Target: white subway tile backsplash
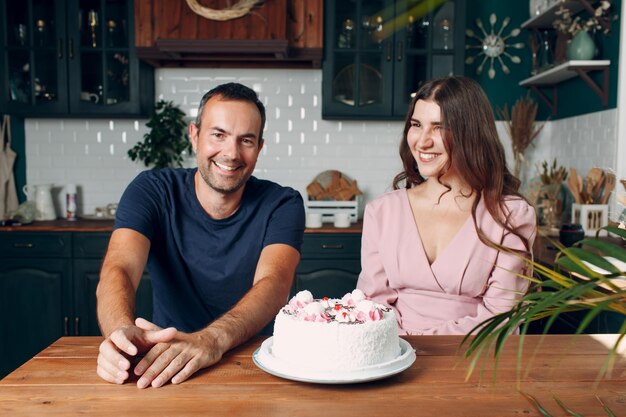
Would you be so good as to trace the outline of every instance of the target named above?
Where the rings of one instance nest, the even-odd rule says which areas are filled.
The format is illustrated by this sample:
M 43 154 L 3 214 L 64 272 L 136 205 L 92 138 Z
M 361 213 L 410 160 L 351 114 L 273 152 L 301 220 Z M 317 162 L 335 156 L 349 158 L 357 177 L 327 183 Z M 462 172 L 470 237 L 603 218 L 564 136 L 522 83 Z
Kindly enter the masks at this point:
M 321 70 L 233 69 L 196 69 L 173 68 L 156 70 L 156 97 L 176 103 L 193 119 L 202 95 L 212 87 L 225 82 L 241 82 L 253 88 L 267 108 L 266 143 L 258 161 L 255 175 L 288 185 L 305 194 L 307 186 L 317 174 L 328 169 L 339 169 L 357 181 L 367 201 L 391 189 L 392 178 L 402 169 L 397 152 L 404 125 L 402 121 L 333 121 L 321 119 Z M 77 183 L 80 191 L 79 214 L 92 214 L 97 207 L 117 201 L 128 184 L 144 167 L 142 163 L 131 161 L 126 152 L 147 133 L 146 119 L 26 119 L 26 136 L 27 182 L 32 183 L 54 183 L 58 188 L 68 183 Z M 616 110 L 606 111 L 567 119 L 548 122 L 532 149 L 527 152 L 526 177 L 536 176 L 536 163 L 557 156 L 559 163 L 585 172 L 595 164 L 608 168 L 615 168 L 616 130 Z M 503 142 L 511 166 L 510 142 L 504 124 L 498 123 L 498 132 Z M 184 166 L 195 166 L 195 160 L 191 157 Z M 57 200 L 57 205 L 62 211 L 63 203 Z

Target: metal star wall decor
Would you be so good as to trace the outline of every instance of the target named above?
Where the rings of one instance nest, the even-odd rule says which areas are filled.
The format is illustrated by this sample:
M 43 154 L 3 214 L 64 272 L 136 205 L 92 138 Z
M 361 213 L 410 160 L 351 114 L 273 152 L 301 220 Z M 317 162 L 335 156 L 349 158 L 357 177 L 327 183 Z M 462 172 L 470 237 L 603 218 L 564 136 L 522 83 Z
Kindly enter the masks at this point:
M 519 49 L 523 48 L 525 44 L 521 42 L 517 43 L 506 43 L 510 38 L 514 38 L 520 34 L 520 28 L 513 28 L 508 35 L 504 36 L 502 34 L 510 22 L 510 18 L 506 16 L 503 20 L 500 28 L 496 33 L 497 16 L 493 12 L 488 19 L 491 27 L 488 34 L 480 18 L 476 19 L 476 25 L 482 34 L 482 38 L 471 29 L 467 29 L 466 34 L 468 38 L 479 40 L 480 45 L 466 45 L 467 50 L 477 49 L 479 51 L 473 55 L 466 58 L 465 63 L 471 65 L 482 57 L 482 60 L 476 70 L 476 74 L 480 75 L 487 61 L 489 61 L 488 75 L 490 79 L 495 78 L 497 65 L 494 67 L 494 62 L 498 61 L 504 74 L 510 74 L 510 69 L 504 62 L 503 57 L 508 57 L 512 63 L 518 64 L 522 61 L 519 56 L 510 54 L 506 48 Z

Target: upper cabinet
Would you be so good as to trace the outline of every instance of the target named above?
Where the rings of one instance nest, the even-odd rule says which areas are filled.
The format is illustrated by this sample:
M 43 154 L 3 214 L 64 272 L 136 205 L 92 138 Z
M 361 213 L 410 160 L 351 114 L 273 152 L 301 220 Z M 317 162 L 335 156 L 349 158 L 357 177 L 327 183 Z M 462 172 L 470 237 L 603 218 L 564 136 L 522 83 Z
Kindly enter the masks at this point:
M 324 119 L 400 119 L 406 116 L 412 93 L 418 90 L 425 81 L 435 77 L 463 73 L 464 61 L 465 0 L 352 0 L 348 1 L 326 1 L 325 14 L 323 81 L 323 103 L 322 114 Z
M 218 66 L 241 67 L 295 67 L 308 68 L 321 66 L 322 44 L 323 0 L 275 0 L 260 2 L 248 9 L 236 2 L 229 0 L 202 1 L 198 0 L 135 0 L 135 40 L 138 57 L 155 66 L 196 66 L 213 67 Z
M 133 0 L 0 0 L 1 40 L 0 62 L 3 76 L 0 80 L 0 104 L 2 111 L 23 116 L 87 116 L 128 117 L 148 114 L 152 110 L 154 99 L 154 80 L 152 68 L 139 62 L 134 53 L 133 14 Z

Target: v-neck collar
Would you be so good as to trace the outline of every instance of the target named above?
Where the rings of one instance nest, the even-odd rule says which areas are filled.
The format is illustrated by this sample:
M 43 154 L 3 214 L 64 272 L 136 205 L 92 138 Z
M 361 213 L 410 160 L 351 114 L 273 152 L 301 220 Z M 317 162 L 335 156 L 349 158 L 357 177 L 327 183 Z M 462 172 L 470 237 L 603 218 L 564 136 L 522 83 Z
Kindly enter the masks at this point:
M 406 210 L 410 220 L 412 223 L 416 234 L 419 247 L 434 277 L 436 278 L 433 270 L 440 259 L 446 256 L 447 254 L 456 243 L 465 228 L 467 228 L 469 224 L 473 224 L 471 213 L 452 238 L 443 249 L 439 252 L 434 260 L 430 262 L 423 243 L 422 238 L 413 213 L 408 194 L 408 189 L 405 189 L 405 198 L 404 198 Z

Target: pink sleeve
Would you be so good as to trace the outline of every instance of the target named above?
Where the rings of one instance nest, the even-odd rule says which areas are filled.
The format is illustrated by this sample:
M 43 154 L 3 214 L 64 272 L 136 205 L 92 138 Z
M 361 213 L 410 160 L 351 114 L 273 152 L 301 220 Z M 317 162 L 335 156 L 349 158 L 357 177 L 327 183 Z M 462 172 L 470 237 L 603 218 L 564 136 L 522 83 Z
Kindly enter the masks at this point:
M 389 287 L 389 281 L 384 269 L 379 250 L 379 243 L 381 239 L 379 219 L 377 217 L 375 209 L 372 205 L 368 205 L 365 210 L 363 222 L 361 258 L 361 272 L 357 284 L 357 288 L 361 289 L 365 295 L 374 301 L 391 307 L 397 300 L 397 292 Z
M 531 281 L 516 274 L 529 274 L 533 271 L 527 269 L 526 262 L 520 255 L 500 251 L 497 256 L 495 265 L 487 282 L 483 296 L 482 302 L 478 307 L 477 316 L 465 317 L 449 321 L 441 325 L 424 332 L 424 334 L 465 334 L 471 331 L 475 326 L 494 315 L 511 309 L 515 304 L 526 292 Z M 532 249 L 537 230 L 536 225 L 536 216 L 534 208 L 523 201 L 515 200 L 515 204 L 509 204 L 509 209 L 512 210 L 511 223 L 521 235 L 529 240 L 529 247 L 532 255 Z M 527 250 L 520 238 L 505 230 L 500 244 L 505 247 L 521 251 Z

